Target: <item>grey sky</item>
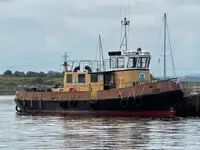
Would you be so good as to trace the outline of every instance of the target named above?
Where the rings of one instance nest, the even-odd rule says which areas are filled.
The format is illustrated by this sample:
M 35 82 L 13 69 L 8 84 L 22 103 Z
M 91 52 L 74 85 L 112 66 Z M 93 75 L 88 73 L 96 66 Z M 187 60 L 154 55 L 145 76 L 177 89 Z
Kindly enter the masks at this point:
M 106 55 L 108 51 L 118 49 L 120 44 L 120 31 L 121 33 L 120 21 L 123 17 L 121 11 L 121 0 L 103 0 L 99 1 L 89 0 L 75 0 L 71 1 L 61 0 L 0 0 L 0 49 L 1 53 L 0 66 L 1 73 L 7 69 L 25 71 L 29 70 L 42 71 L 46 71 L 50 70 L 61 71 L 61 56 L 66 50 L 72 59 L 94 59 L 97 50 L 98 36 L 98 32 L 101 34 L 103 41 L 104 54 Z M 200 54 L 199 50 L 200 46 L 199 37 L 200 32 L 199 28 L 200 24 L 200 0 L 123 0 L 123 14 L 125 14 L 125 9 L 128 17 L 130 17 L 131 23 L 129 31 L 129 49 L 136 49 L 140 47 L 151 52 L 152 55 L 151 68 L 152 73 L 156 75 L 162 75 L 162 66 L 157 61 L 161 54 L 162 50 L 162 39 L 158 40 L 163 16 L 163 13 L 167 12 L 170 35 L 177 75 L 200 73 L 200 68 L 198 63 Z M 168 67 L 172 68 L 169 56 L 168 61 Z M 172 71 L 170 68 L 167 73 L 171 75 Z

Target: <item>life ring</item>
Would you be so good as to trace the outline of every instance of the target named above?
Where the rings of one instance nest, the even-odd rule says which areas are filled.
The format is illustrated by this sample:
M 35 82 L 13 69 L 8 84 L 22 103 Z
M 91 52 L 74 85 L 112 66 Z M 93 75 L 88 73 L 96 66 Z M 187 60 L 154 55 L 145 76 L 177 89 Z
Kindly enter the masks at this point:
M 76 89 L 74 85 L 70 85 L 69 87 L 69 91 L 76 91 Z
M 21 111 L 18 105 L 17 104 L 15 108 L 17 112 L 21 112 Z

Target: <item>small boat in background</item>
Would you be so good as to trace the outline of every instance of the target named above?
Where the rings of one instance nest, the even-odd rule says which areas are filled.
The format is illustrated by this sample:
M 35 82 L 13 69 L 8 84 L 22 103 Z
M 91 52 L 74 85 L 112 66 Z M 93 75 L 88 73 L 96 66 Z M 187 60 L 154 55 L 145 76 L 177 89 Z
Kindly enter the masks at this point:
M 16 109 L 18 113 L 25 114 L 47 114 L 86 115 L 115 116 L 176 116 L 176 105 L 182 100 L 183 94 L 179 82 L 175 78 L 160 80 L 152 80 L 149 67 L 151 59 L 151 56 L 149 52 L 144 51 L 140 48 L 134 51 L 129 51 L 127 48 L 127 36 L 126 29 L 130 22 L 125 17 L 121 22 L 125 29 L 123 40 L 125 47 L 124 51 L 112 51 L 108 52 L 108 59 L 104 59 L 102 54 L 102 60 L 65 60 L 64 65 L 65 70 L 64 77 L 64 85 L 62 88 L 51 90 L 39 90 L 36 88 L 27 90 L 21 89 L 18 90 L 15 97 Z

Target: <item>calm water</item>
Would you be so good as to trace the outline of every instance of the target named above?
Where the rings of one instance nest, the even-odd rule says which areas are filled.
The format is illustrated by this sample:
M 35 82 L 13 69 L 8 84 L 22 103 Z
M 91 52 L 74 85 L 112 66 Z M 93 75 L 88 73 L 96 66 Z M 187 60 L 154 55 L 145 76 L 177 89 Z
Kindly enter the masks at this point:
M 138 119 L 130 118 L 94 118 L 88 117 L 83 118 L 47 116 L 22 116 L 16 115 L 14 102 L 10 99 L 13 97 L 0 97 L 0 112 L 1 116 L 0 131 L 0 149 L 11 149 L 15 150 L 32 149 L 80 149 L 120 149 L 118 150 L 127 149 L 195 149 L 199 150 L 200 146 L 200 119 L 191 118 L 183 119 L 179 118 L 173 119 L 149 119 L 136 118 Z

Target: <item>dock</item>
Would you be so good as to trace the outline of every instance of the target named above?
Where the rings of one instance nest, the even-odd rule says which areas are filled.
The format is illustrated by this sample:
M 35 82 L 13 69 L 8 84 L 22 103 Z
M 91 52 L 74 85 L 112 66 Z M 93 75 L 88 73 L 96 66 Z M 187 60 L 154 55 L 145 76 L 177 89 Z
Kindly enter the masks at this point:
M 183 93 L 183 99 L 179 102 L 181 103 L 177 104 L 177 110 L 176 108 L 177 114 L 177 116 L 183 117 L 192 116 L 197 117 L 195 116 L 200 116 L 200 88 L 191 88 L 189 89 L 182 89 Z

